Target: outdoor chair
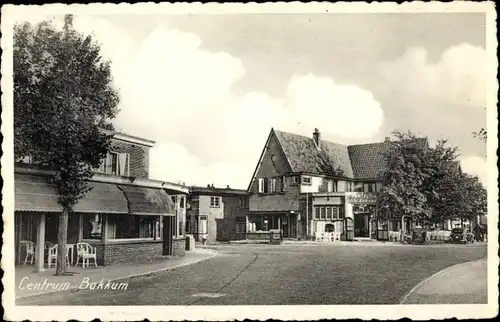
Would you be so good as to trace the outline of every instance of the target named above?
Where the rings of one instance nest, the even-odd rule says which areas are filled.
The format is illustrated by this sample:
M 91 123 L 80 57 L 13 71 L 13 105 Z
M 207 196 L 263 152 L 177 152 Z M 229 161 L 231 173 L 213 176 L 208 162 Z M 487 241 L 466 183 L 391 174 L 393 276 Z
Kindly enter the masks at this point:
M 318 232 L 315 232 L 315 240 L 317 241 L 321 241 L 322 239 L 322 234 Z
M 95 267 L 97 267 L 96 256 L 96 248 L 91 246 L 90 244 L 81 242 L 83 243 L 78 243 L 76 244 L 77 250 L 77 259 L 75 267 L 76 266 L 77 266 L 80 259 L 82 260 L 82 267 L 84 268 L 86 264 L 88 268 L 90 260 L 91 259 L 95 260 L 94 261 Z
M 56 266 L 57 260 L 58 250 L 58 246 L 56 243 L 55 245 L 48 249 L 48 268 L 50 268 L 53 261 L 54 261 L 54 266 Z M 66 257 L 65 255 L 66 261 L 68 266 L 71 266 L 69 260 L 68 252 L 69 254 L 69 249 L 67 246 L 66 251 Z
M 35 252 L 36 244 L 30 241 L 22 241 L 21 243 L 25 245 L 26 255 L 25 254 L 24 266 L 29 261 L 32 265 L 35 258 Z
M 341 232 L 334 232 L 333 235 L 333 240 L 331 241 L 335 242 L 336 240 L 341 241 Z

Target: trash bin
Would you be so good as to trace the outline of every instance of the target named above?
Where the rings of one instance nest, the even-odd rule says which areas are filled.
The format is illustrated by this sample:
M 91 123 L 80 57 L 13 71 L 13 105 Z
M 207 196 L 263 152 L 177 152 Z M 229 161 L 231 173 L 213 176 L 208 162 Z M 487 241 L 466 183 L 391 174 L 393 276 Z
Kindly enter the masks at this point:
M 270 230 L 270 244 L 282 244 L 282 241 L 281 230 Z

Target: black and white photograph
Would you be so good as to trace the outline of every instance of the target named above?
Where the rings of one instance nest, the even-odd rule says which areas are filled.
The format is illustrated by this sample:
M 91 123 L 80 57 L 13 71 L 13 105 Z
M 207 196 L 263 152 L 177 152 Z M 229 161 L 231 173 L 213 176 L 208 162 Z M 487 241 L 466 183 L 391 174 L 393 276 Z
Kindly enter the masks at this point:
M 234 320 L 401 319 L 487 318 L 498 315 L 497 67 L 496 11 L 493 2 L 454 1 L 446 3 L 253 3 L 114 4 L 2 6 L 2 198 L 4 230 L 2 252 L 4 320 L 57 320 Z

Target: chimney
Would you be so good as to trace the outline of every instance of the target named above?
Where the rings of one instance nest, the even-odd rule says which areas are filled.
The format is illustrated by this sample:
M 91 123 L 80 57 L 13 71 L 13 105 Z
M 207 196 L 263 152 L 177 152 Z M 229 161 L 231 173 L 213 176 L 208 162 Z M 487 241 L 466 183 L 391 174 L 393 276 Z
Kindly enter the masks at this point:
M 321 140 L 321 134 L 320 132 L 316 127 L 313 133 L 313 140 L 314 140 L 316 145 L 318 149 L 320 148 Z
M 230 189 L 230 186 L 228 184 L 226 189 Z
M 207 188 L 210 188 L 212 186 L 209 184 L 208 183 Z
M 390 142 L 390 140 L 391 142 L 390 137 L 385 137 L 384 143 L 385 142 Z

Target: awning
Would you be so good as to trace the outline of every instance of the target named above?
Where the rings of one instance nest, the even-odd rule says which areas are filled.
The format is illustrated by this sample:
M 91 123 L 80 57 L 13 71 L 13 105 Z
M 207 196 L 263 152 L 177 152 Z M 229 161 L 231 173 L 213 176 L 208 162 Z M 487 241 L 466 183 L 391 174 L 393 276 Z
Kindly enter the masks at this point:
M 58 202 L 58 193 L 55 185 L 49 183 L 48 177 L 28 174 L 15 174 L 14 178 L 15 190 L 15 211 L 55 212 L 62 212 L 62 206 Z
M 98 182 L 89 182 L 88 187 L 92 189 L 85 194 L 86 195 L 73 206 L 73 211 L 77 213 L 105 213 L 109 214 L 118 213 L 125 214 L 129 213 L 128 204 L 123 192 L 114 184 Z
M 159 189 L 125 185 L 117 185 L 123 192 L 128 201 L 129 211 L 131 214 L 142 215 L 154 215 L 175 216 L 175 207 L 171 198 L 163 189 Z

